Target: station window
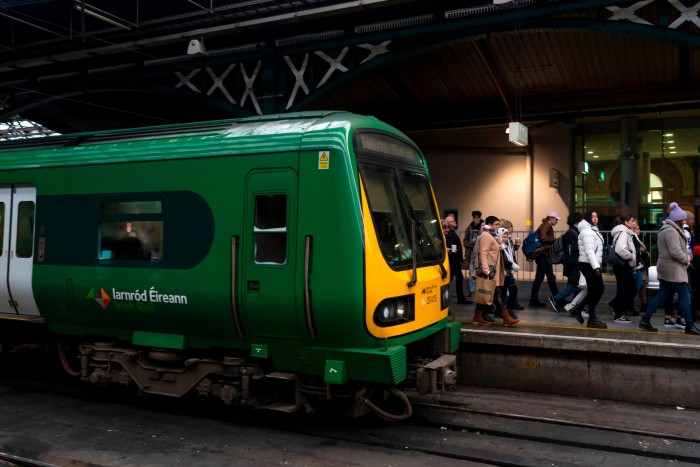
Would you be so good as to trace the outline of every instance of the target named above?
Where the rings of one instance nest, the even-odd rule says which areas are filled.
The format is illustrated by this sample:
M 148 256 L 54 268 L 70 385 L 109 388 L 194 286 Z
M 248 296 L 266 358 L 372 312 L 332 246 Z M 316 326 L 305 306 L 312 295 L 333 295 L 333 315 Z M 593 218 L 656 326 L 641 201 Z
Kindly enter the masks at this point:
M 106 202 L 101 204 L 102 219 L 99 230 L 99 260 L 155 262 L 159 261 L 162 257 L 163 245 L 163 232 L 162 205 L 161 201 L 120 201 L 116 202 Z
M 287 196 L 280 194 L 274 195 L 260 195 L 255 198 L 254 243 L 254 259 L 257 264 L 284 264 L 286 260 L 287 228 Z
M 35 203 L 31 201 L 21 201 L 18 206 L 16 255 L 20 258 L 28 258 L 32 257 L 33 251 L 34 221 L 34 213 Z

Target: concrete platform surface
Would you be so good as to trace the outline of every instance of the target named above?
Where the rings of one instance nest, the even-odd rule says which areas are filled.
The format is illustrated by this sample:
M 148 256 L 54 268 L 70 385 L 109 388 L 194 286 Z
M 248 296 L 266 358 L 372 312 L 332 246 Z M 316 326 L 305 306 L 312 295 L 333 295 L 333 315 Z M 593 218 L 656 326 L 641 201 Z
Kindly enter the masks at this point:
M 648 332 L 638 327 L 641 316 L 629 316 L 630 323 L 621 323 L 613 321 L 613 309 L 607 304 L 615 295 L 615 284 L 607 283 L 604 294 L 597 308 L 598 317 L 609 326 L 603 330 L 586 328 L 586 323 L 580 324 L 567 312 L 556 313 L 547 302 L 549 291 L 545 283 L 540 289 L 540 300 L 548 306 L 541 308 L 530 308 L 528 304 L 532 282 L 519 282 L 518 302 L 526 308 L 516 311 L 520 324 L 505 327 L 498 316 L 493 324 L 487 326 L 471 324 L 475 305 L 459 305 L 455 296 L 451 296 L 450 311 L 454 319 L 463 322 L 463 341 L 474 343 L 482 343 L 558 349 L 595 351 L 634 355 L 658 356 L 664 358 L 679 358 L 700 361 L 700 336 L 685 335 L 684 329 L 664 326 L 664 310 L 660 307 L 652 318 L 652 324 L 659 332 Z M 560 291 L 566 285 L 559 282 Z M 639 308 L 638 298 L 635 306 Z

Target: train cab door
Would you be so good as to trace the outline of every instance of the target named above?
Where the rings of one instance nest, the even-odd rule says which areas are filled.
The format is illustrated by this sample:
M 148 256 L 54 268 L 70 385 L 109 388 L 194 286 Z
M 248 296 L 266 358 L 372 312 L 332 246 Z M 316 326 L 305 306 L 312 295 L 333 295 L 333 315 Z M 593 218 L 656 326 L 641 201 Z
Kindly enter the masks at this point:
M 0 253 L 0 313 L 12 313 L 20 315 L 38 316 L 39 312 L 35 302 L 32 287 L 32 279 L 34 252 L 34 236 L 36 192 L 36 188 L 31 186 L 11 185 L 13 186 L 0 186 L 0 227 L 2 231 Z
M 239 288 L 242 308 L 241 312 L 248 336 L 287 339 L 300 339 L 300 331 L 297 313 L 297 280 L 295 276 L 297 268 L 296 235 L 297 209 L 297 174 L 291 169 L 283 170 L 250 172 L 246 185 L 245 222 L 241 248 L 241 273 Z

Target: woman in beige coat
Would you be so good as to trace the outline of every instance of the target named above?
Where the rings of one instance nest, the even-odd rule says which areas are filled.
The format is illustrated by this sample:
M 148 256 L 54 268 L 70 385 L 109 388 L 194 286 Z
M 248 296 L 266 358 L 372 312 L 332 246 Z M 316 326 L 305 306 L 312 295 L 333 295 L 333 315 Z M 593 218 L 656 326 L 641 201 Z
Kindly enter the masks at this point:
M 474 269 L 475 277 L 479 275 L 483 277 L 488 277 L 496 282 L 496 288 L 493 295 L 493 305 L 486 305 L 476 304 L 475 313 L 472 322 L 475 324 L 490 324 L 483 316 L 493 306 L 497 314 L 501 316 L 505 325 L 517 324 L 519 320 L 512 319 L 503 305 L 502 297 L 503 287 L 506 274 L 502 256 L 501 245 L 502 240 L 497 237 L 497 231 L 500 226 L 500 222 L 498 218 L 494 216 L 490 216 L 485 219 L 485 224 L 482 234 L 479 236 L 476 248 L 478 248 L 476 256 L 474 255 L 476 263 Z

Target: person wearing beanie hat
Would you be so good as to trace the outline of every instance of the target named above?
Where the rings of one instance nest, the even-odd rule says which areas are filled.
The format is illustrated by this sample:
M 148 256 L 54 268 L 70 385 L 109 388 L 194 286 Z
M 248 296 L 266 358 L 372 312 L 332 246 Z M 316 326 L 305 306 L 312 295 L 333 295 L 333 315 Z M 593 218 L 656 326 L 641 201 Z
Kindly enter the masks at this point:
M 684 221 L 687 219 L 687 212 L 680 208 L 680 207 L 677 203 L 673 202 L 670 205 L 670 209 L 668 218 L 673 222 Z
M 657 274 L 659 281 L 659 291 L 649 304 L 644 316 L 638 326 L 646 331 L 658 331 L 651 324 L 650 319 L 660 304 L 665 302 L 668 297 L 677 292 L 679 310 L 685 321 L 685 333 L 691 335 L 700 335 L 700 330 L 694 325 L 690 310 L 690 293 L 688 285 L 688 278 L 687 269 L 690 264 L 692 255 L 688 253 L 686 238 L 682 228 L 687 216 L 686 212 L 680 208 L 674 201 L 670 206 L 669 218 L 662 223 L 657 239 L 658 256 L 657 265 Z
M 550 211 L 547 216 L 542 219 L 542 223 L 537 230 L 537 236 L 542 243 L 544 252 L 535 258 L 536 268 L 535 278 L 532 284 L 529 305 L 531 307 L 546 307 L 545 303 L 540 302 L 538 297 L 540 288 L 546 276 L 548 286 L 553 297 L 559 293 L 550 255 L 551 246 L 555 241 L 554 228 L 560 219 L 559 214 L 555 211 Z

